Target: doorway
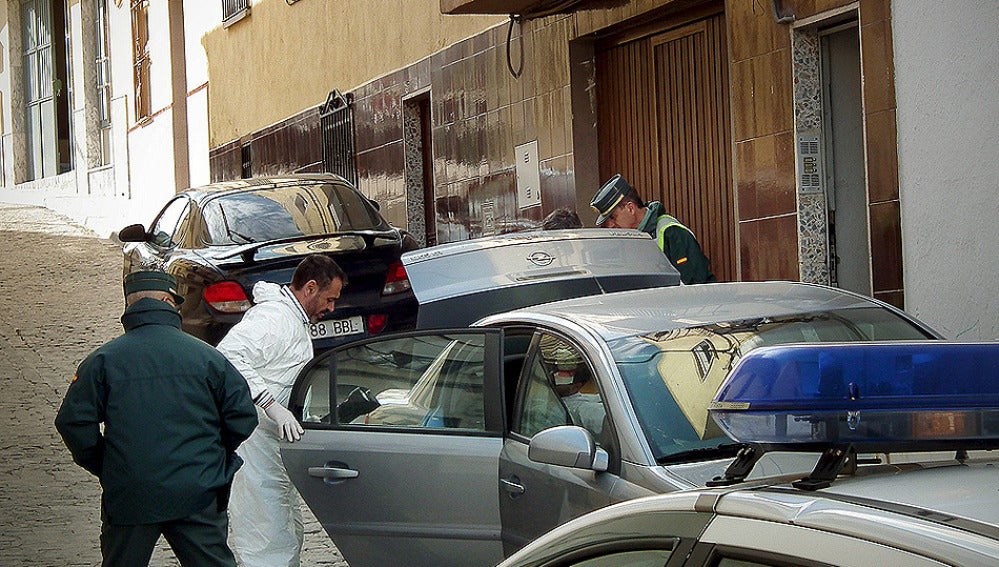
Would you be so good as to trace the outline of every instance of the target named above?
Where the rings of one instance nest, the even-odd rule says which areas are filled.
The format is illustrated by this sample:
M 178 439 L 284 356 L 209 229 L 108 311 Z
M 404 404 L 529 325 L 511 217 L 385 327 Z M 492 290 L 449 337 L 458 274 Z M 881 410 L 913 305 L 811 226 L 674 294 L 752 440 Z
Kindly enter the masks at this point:
M 825 154 L 826 190 L 829 248 L 830 283 L 835 286 L 869 296 L 872 292 L 870 238 L 865 166 L 863 108 L 860 57 L 860 43 L 857 22 L 852 21 L 819 31 L 823 108 L 823 126 Z

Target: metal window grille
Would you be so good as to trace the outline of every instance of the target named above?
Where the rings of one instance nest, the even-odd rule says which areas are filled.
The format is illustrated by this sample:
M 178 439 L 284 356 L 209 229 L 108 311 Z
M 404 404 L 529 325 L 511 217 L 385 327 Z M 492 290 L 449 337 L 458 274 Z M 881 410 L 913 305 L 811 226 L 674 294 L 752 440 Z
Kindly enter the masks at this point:
M 223 10 L 223 23 L 232 23 L 244 17 L 249 11 L 249 4 L 248 0 L 222 0 Z
M 357 178 L 355 159 L 354 130 L 352 98 L 351 94 L 343 95 L 338 90 L 334 90 L 329 93 L 327 100 L 320 108 L 320 117 L 323 145 L 323 164 L 324 172 L 337 174 L 356 186 Z
M 252 177 L 252 147 L 250 143 L 248 143 L 241 146 L 241 177 L 244 179 L 248 179 Z
M 136 118 L 140 119 L 150 116 L 151 112 L 150 95 L 150 61 L 148 47 L 148 0 L 132 0 L 131 7 L 133 43 L 135 106 Z
M 111 160 L 110 136 L 111 132 L 111 72 L 108 9 L 107 0 L 97 0 L 96 34 L 96 56 L 95 60 L 97 80 L 96 86 L 98 95 L 99 132 L 101 141 L 100 154 L 100 165 L 108 165 Z

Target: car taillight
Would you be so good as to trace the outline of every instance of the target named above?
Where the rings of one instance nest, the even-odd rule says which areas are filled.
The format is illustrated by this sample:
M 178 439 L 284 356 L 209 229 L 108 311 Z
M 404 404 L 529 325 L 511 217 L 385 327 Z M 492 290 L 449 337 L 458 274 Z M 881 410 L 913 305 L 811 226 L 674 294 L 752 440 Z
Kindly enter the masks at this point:
M 383 288 L 382 295 L 390 295 L 400 293 L 411 289 L 411 285 L 404 267 L 401 261 L 396 261 L 390 265 L 388 269 L 385 283 Z
M 226 281 L 210 285 L 204 289 L 203 294 L 204 301 L 213 309 L 222 313 L 242 313 L 246 311 L 251 307 L 251 303 L 247 297 L 243 289 L 238 283 L 230 281 Z
M 369 334 L 375 334 L 379 333 L 385 329 L 387 322 L 387 315 L 383 314 L 372 314 L 367 317 L 367 330 Z

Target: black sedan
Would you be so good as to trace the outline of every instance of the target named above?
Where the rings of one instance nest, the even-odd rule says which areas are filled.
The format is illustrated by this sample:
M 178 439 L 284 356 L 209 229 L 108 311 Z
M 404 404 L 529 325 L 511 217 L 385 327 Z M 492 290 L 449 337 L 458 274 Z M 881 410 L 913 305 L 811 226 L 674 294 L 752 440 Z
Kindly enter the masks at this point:
M 124 243 L 124 273 L 157 267 L 174 275 L 185 301 L 181 307 L 183 330 L 215 345 L 251 306 L 253 285 L 260 280 L 288 284 L 299 261 L 309 253 L 324 253 L 334 258 L 348 274 L 349 283 L 331 315 L 311 326 L 316 350 L 386 331 L 414 328 L 418 306 L 400 257 L 402 253 L 419 248 L 413 236 L 389 224 L 380 214 L 376 205 L 341 178 L 331 175 L 295 175 L 221 182 L 184 191 L 168 201 L 147 230 L 140 224 L 126 226 L 117 236 Z

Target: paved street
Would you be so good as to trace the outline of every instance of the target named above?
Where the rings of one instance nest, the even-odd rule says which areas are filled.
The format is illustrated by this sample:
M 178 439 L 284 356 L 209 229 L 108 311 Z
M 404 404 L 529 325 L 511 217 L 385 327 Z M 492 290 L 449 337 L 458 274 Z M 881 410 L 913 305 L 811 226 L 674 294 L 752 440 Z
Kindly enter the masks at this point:
M 99 237 L 44 208 L 0 203 L 0 392 L 0 520 L 0 566 L 91 566 L 101 564 L 98 541 L 100 488 L 97 480 L 73 463 L 52 422 L 78 363 L 93 349 L 122 332 L 119 320 L 122 311 L 120 246 Z M 306 523 L 304 566 L 347 566 L 304 504 Z M 159 567 L 179 565 L 162 540 L 149 565 Z

